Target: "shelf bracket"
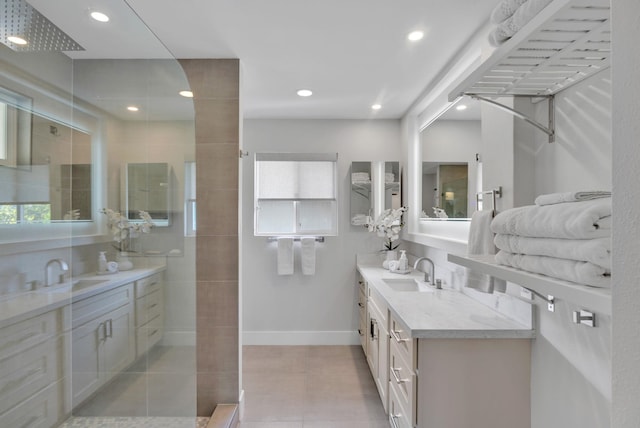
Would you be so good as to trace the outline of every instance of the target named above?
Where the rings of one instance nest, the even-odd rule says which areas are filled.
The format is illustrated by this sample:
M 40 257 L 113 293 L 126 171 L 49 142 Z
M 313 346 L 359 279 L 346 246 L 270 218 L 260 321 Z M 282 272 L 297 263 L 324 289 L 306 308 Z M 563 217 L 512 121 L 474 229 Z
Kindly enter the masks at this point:
M 548 102 L 548 110 L 549 114 L 548 119 L 548 126 L 543 125 L 524 114 L 512 108 L 490 99 L 473 93 L 465 93 L 465 95 L 477 100 L 486 102 L 496 107 L 508 112 L 532 125 L 547 134 L 549 143 L 555 142 L 554 95 L 542 96 L 536 96 L 536 98 L 545 98 Z

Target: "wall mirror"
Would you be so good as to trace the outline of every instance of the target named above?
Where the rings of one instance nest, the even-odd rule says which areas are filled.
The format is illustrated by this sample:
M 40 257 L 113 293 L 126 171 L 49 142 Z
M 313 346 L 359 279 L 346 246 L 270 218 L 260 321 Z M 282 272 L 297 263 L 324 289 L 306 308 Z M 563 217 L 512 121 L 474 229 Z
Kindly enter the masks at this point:
M 0 224 L 7 225 L 69 221 L 86 221 L 92 219 L 93 206 L 92 201 L 92 161 L 91 136 L 87 133 L 51 119 L 35 114 L 12 103 L 0 102 L 0 119 L 3 128 L 1 147 L 0 180 L 3 184 L 0 188 Z
M 167 163 L 128 163 L 124 169 L 125 175 L 123 181 L 125 188 L 123 192 L 124 198 L 123 204 L 126 216 L 131 222 L 140 221 L 139 210 L 148 212 L 156 226 L 169 226 L 171 222 L 171 193 L 171 166 Z
M 455 104 L 420 132 L 420 142 L 422 150 L 421 179 L 421 193 L 420 200 L 422 205 L 420 221 L 455 221 L 468 220 L 476 207 L 476 192 L 481 186 L 481 165 L 479 161 L 482 140 L 479 103 L 467 97 L 463 97 L 459 102 Z
M 395 209 L 401 207 L 400 165 L 399 161 L 358 161 L 351 164 L 350 212 L 352 225 L 364 225 L 368 216 L 375 218 L 387 209 Z

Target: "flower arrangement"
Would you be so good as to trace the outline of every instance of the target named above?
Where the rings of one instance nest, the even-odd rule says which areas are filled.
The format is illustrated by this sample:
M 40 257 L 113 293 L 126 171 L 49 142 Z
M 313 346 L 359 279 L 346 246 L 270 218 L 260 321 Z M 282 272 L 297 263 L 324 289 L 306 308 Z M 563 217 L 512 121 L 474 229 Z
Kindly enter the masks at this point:
M 399 234 L 401 229 L 404 224 L 402 221 L 402 214 L 406 211 L 407 207 L 401 207 L 396 209 L 387 209 L 380 214 L 373 222 L 367 222 L 366 226 L 370 232 L 377 232 L 378 236 L 385 238 L 385 249 L 389 251 L 397 249 L 400 243 L 392 244 L 399 239 Z
M 129 250 L 130 238 L 138 237 L 142 233 L 150 233 L 151 229 L 154 225 L 151 217 L 146 211 L 139 211 L 139 216 L 143 222 L 130 223 L 127 218 L 118 212 L 108 208 L 100 210 L 103 214 L 107 215 L 107 223 L 114 242 L 117 242 L 113 246 L 119 250 L 117 251 L 125 251 Z

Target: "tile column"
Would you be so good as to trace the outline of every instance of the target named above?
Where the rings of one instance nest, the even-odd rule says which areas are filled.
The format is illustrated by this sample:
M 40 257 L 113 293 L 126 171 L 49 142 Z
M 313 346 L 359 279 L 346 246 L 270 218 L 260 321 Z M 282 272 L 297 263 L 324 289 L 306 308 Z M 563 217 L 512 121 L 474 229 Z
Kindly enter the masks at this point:
M 179 60 L 185 72 L 194 96 L 195 117 L 197 225 L 196 242 L 196 300 L 197 396 L 197 416 L 210 416 L 218 403 L 237 403 L 239 399 L 239 245 L 238 222 L 240 115 L 239 108 L 239 59 L 185 59 Z

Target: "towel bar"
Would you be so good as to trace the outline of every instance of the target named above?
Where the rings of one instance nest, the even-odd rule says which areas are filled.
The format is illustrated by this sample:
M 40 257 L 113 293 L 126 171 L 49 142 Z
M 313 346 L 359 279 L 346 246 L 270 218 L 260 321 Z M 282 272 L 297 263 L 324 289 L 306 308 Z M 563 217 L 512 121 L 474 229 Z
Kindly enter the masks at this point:
M 316 242 L 321 242 L 322 244 L 325 240 L 325 237 L 323 236 L 318 236 L 314 237 Z M 273 237 L 268 237 L 267 240 L 268 242 L 272 242 L 277 241 L 279 237 L 275 236 L 271 236 Z M 294 241 L 300 241 L 302 237 L 298 236 L 294 236 L 296 237 L 292 237 Z M 286 237 L 288 236 L 284 236 L 282 237 Z
M 476 194 L 476 198 L 477 206 L 479 207 L 480 202 L 483 202 L 483 198 L 480 197 L 486 194 L 490 194 L 492 198 L 492 207 L 493 211 L 496 211 L 496 198 L 498 198 L 502 197 L 502 188 L 500 185 L 498 188 L 487 191 L 477 192 Z

